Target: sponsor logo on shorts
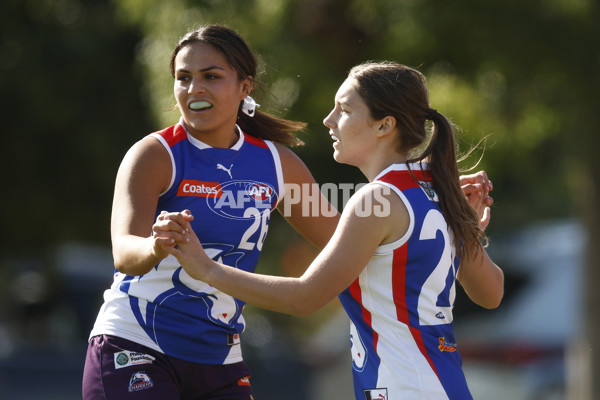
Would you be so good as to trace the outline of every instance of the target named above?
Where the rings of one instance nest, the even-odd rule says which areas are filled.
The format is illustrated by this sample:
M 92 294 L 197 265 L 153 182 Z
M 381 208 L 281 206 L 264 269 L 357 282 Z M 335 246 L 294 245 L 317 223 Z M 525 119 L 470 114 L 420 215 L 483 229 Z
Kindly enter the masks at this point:
M 130 366 L 144 364 L 150 364 L 156 359 L 149 355 L 142 353 L 125 350 L 114 354 L 114 359 L 115 369 L 118 369 Z
M 133 392 L 148 389 L 153 387 L 153 382 L 146 372 L 142 371 L 138 371 L 132 375 L 130 379 L 128 391 Z
M 249 376 L 242 378 L 238 380 L 238 386 L 251 386 Z
M 366 400 L 387 400 L 388 398 L 387 388 L 377 388 L 375 389 L 368 389 L 364 391 Z
M 442 352 L 446 351 L 448 352 L 452 352 L 456 351 L 456 343 L 453 343 L 446 341 L 445 337 L 439 337 L 438 340 L 439 340 L 439 344 L 438 349 Z

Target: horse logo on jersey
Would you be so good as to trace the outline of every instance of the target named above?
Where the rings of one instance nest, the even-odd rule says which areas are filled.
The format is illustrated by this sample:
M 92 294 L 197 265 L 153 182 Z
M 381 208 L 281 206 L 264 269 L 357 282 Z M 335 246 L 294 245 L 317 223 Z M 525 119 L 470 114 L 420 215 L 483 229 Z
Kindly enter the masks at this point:
M 231 170 L 234 164 L 231 164 L 229 168 L 227 168 L 223 165 L 219 163 L 217 164 L 217 168 L 218 170 L 222 170 L 226 172 L 227 172 L 230 177 L 230 179 L 233 179 L 232 176 Z
M 354 324 L 351 322 L 350 333 L 351 347 L 352 361 L 353 369 L 360 372 L 364 369 L 366 363 L 367 355 L 366 349 L 358 332 Z
M 243 307 L 243 303 L 205 283 L 194 279 L 185 272 L 176 260 L 170 256 L 157 265 L 150 273 L 139 277 L 133 277 L 127 276 L 121 284 L 121 288 L 124 292 L 129 293 L 136 280 L 147 279 L 158 282 L 166 282 L 157 288 L 161 295 L 147 301 L 133 295 L 129 298 L 131 309 L 140 325 L 148 336 L 152 340 L 165 352 L 174 351 L 182 347 L 191 348 L 195 346 L 191 343 L 185 343 L 185 339 L 168 331 L 157 329 L 168 323 L 174 333 L 179 329 L 191 330 L 184 315 L 192 316 L 200 312 L 205 313 L 216 324 L 230 328 L 235 331 L 242 331 L 245 323 L 241 314 Z M 245 256 L 244 252 L 239 251 L 232 245 L 213 243 L 205 243 L 205 251 L 210 257 L 221 263 L 237 268 L 239 261 Z M 182 316 L 182 320 L 174 320 L 171 310 L 177 310 Z M 206 308 L 199 308 L 197 302 L 199 298 L 206 304 Z M 172 279 L 162 279 L 158 277 L 167 273 Z M 198 335 L 203 330 L 198 326 Z

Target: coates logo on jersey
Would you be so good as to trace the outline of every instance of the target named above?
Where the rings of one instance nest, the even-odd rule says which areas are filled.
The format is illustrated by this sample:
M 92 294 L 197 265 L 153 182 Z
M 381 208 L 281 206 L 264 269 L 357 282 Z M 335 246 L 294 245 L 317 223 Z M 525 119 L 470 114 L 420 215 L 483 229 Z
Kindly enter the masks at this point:
M 212 197 L 217 198 L 221 197 L 221 187 L 220 183 L 216 182 L 211 182 L 195 180 L 182 180 L 180 184 L 178 189 L 177 196 L 184 196 L 207 197 Z
M 217 214 L 226 218 L 243 220 L 254 219 L 264 211 L 269 211 L 275 206 L 277 199 L 277 192 L 273 187 L 265 183 L 261 182 L 242 180 L 234 180 L 221 185 L 218 195 L 211 195 L 207 196 L 207 203 L 211 210 Z

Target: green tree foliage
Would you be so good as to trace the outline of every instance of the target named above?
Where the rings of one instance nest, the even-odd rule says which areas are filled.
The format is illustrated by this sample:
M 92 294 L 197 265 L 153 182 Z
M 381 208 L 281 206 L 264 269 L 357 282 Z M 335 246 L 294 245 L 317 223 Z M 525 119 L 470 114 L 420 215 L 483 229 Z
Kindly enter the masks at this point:
M 6 228 L 3 244 L 8 252 L 48 246 L 68 240 L 107 241 L 109 232 L 109 216 L 114 178 L 119 163 L 127 148 L 139 137 L 150 129 L 148 114 L 139 95 L 140 76 L 134 66 L 134 49 L 140 38 L 137 27 L 118 25 L 111 6 L 104 1 L 48 0 L 7 0 L 0 5 L 0 107 L 2 111 L 3 143 L 0 150 L 3 180 L 2 220 Z

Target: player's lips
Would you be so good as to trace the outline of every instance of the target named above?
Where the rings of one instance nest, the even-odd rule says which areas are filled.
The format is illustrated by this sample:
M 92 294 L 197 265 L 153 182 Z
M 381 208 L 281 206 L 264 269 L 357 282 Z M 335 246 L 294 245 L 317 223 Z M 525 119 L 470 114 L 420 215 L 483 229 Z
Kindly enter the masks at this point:
M 190 110 L 197 111 L 213 108 L 213 105 L 207 101 L 195 101 L 191 102 L 188 106 Z
M 330 132 L 330 136 L 335 142 L 339 142 L 340 140 L 335 134 L 331 133 Z

